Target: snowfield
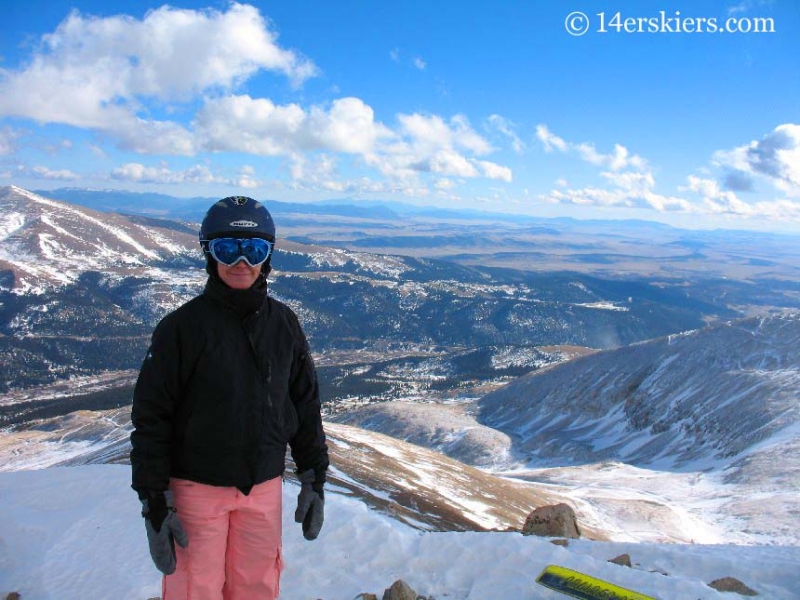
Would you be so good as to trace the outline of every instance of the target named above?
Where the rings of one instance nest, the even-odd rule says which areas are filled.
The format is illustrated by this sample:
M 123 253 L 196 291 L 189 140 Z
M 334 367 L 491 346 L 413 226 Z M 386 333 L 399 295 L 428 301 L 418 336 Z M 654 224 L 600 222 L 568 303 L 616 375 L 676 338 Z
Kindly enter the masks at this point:
M 535 580 L 547 564 L 559 564 L 660 599 L 731 599 L 738 596 L 715 591 L 706 584 L 723 577 L 736 577 L 765 598 L 783 600 L 797 599 L 800 588 L 800 548 L 788 546 L 674 545 L 571 541 L 568 547 L 553 545 L 546 539 L 499 532 L 421 532 L 370 509 L 363 503 L 330 489 L 326 497 L 326 522 L 319 539 L 307 543 L 291 518 L 298 487 L 288 480 L 284 486 L 284 552 L 286 563 L 281 598 L 285 600 L 351 600 L 362 591 L 380 594 L 400 577 L 420 594 L 442 600 L 559 599 L 563 596 L 538 585 Z M 0 474 L 0 496 L 4 507 L 0 519 L 0 598 L 16 590 L 24 600 L 96 598 L 144 600 L 160 596 L 160 575 L 150 561 L 138 500 L 130 487 L 130 467 L 118 465 L 92 465 Z M 631 554 L 632 569 L 607 562 L 622 553 Z

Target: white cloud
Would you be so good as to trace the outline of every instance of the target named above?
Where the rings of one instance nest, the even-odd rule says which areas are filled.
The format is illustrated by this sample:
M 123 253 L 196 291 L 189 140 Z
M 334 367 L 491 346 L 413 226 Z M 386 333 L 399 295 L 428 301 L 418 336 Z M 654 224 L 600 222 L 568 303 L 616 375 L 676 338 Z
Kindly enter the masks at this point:
M 463 116 L 458 115 L 447 121 L 437 115 L 398 115 L 399 128 L 393 130 L 375 120 L 371 109 L 356 98 L 347 98 L 333 103 L 330 110 L 326 111 L 319 107 L 297 113 L 294 128 L 286 143 L 281 146 L 269 132 L 256 129 L 259 145 L 269 144 L 269 150 L 275 154 L 287 154 L 291 159 L 291 173 L 295 182 L 313 172 L 318 180 L 322 164 L 332 164 L 330 156 L 322 163 L 302 156 L 301 152 L 315 151 L 347 153 L 361 160 L 363 165 L 377 169 L 389 180 L 386 186 L 374 191 L 391 191 L 395 193 L 419 192 L 425 188 L 419 177 L 427 173 L 445 177 L 486 177 L 510 181 L 511 169 L 490 162 L 477 160 L 471 155 L 489 153 L 492 149 L 488 142 L 476 133 Z M 345 183 L 344 190 L 362 189 L 362 183 Z M 239 125 L 224 128 L 234 133 L 243 130 Z M 260 121 L 251 115 L 244 121 L 256 124 Z M 235 111 L 218 111 L 229 119 Z
M 4 127 L 0 129 L 0 156 L 3 156 L 12 154 L 16 151 L 17 145 L 17 140 L 21 134 L 10 127 Z
M 268 99 L 254 99 L 247 95 L 241 96 L 230 96 L 210 101 L 198 112 L 195 124 L 197 135 L 203 148 L 212 151 L 225 151 L 230 150 L 268 156 L 286 154 L 296 147 L 298 138 L 297 134 L 307 117 L 304 110 L 296 104 L 278 106 Z
M 399 127 L 393 136 L 388 136 L 376 145 L 375 151 L 364 155 L 365 163 L 376 168 L 393 181 L 413 186 L 419 186 L 419 175 L 429 173 L 444 177 L 462 177 L 467 178 L 483 177 L 511 181 L 511 172 L 509 168 L 486 161 L 477 160 L 473 155 L 481 156 L 494 151 L 489 142 L 473 130 L 467 118 L 458 114 L 448 121 L 437 115 L 426 115 L 415 113 L 398 115 Z
M 691 203 L 682 198 L 661 195 L 648 188 L 636 189 L 627 189 L 620 187 L 606 189 L 589 186 L 581 189 L 553 190 L 548 194 L 539 197 L 546 202 L 590 206 L 636 208 L 643 208 L 656 210 L 660 212 L 669 211 L 693 211 Z
M 425 70 L 427 65 L 425 61 L 420 57 L 414 57 L 413 62 L 414 66 L 419 70 Z
M 646 161 L 638 155 L 631 155 L 625 147 L 619 144 L 615 144 L 613 152 L 606 154 L 598 152 L 592 143 L 574 143 L 568 142 L 552 133 L 547 126 L 541 124 L 536 127 L 536 136 L 542 143 L 546 152 L 550 152 L 556 149 L 563 153 L 573 152 L 578 154 L 583 160 L 589 163 L 616 171 L 628 168 L 643 170 L 647 168 Z
M 721 189 L 717 181 L 690 175 L 687 179 L 688 186 L 684 188 L 697 194 L 703 199 L 703 205 L 708 212 L 715 213 L 726 213 L 742 215 L 749 215 L 753 213 L 753 208 L 746 203 L 741 201 L 734 192 Z
M 441 149 L 428 159 L 417 163 L 419 170 L 424 171 L 430 171 L 437 174 L 458 176 L 471 178 L 477 176 L 478 172 L 476 168 L 467 158 L 456 152 L 450 149 Z
M 74 172 L 67 169 L 52 170 L 48 167 L 39 165 L 30 167 L 21 165 L 17 167 L 15 172 L 3 173 L 11 177 L 26 177 L 34 179 L 70 181 L 76 180 L 81 177 Z
M 150 99 L 167 102 L 188 100 L 208 90 L 233 88 L 261 70 L 281 72 L 297 85 L 318 71 L 312 62 L 278 46 L 277 37 L 255 7 L 233 3 L 226 12 L 185 10 L 165 6 L 149 12 L 141 21 L 128 16 L 87 17 L 73 11 L 52 34 L 42 36 L 42 50 L 20 71 L 0 70 L 0 115 L 29 118 L 44 123 L 60 123 L 104 131 L 121 138 L 125 147 L 135 149 L 140 144 L 131 142 L 135 129 L 144 125 L 156 132 L 165 130 L 174 133 L 179 127 L 138 118 L 143 101 Z M 187 142 L 174 140 L 162 147 L 173 146 L 178 153 L 187 153 Z M 152 141 L 144 145 L 151 149 Z
M 501 133 L 511 140 L 512 147 L 517 153 L 521 153 L 525 146 L 514 130 L 515 125 L 507 119 L 497 114 L 493 114 L 488 118 L 487 123 L 488 127 Z
M 604 169 L 599 174 L 607 186 L 590 186 L 574 189 L 561 177 L 556 182 L 557 189 L 539 197 L 546 202 L 591 206 L 653 209 L 660 212 L 672 211 L 706 215 L 732 215 L 744 218 L 800 219 L 800 203 L 788 198 L 745 202 L 732 189 L 726 189 L 714 178 L 689 175 L 686 185 L 678 188 L 678 192 L 687 193 L 688 197 L 665 195 L 656 192 L 656 182 L 652 170 L 645 159 L 628 151 L 623 145 L 615 144 L 613 152 L 601 153 L 591 143 L 572 143 L 554 134 L 544 125 L 538 125 L 536 133 L 546 152 L 558 151 L 562 153 L 576 155 L 585 161 Z M 800 125 L 782 125 L 759 141 L 727 151 L 714 153 L 713 165 L 725 169 L 725 181 L 732 182 L 741 190 L 749 189 L 748 182 L 743 179 L 743 175 L 768 179 L 779 189 L 790 195 L 797 193 L 800 178 Z M 690 199 L 695 194 L 700 200 Z
M 437 115 L 424 115 L 417 113 L 409 115 L 399 115 L 398 119 L 401 125 L 400 134 L 405 137 L 409 138 L 409 142 L 421 153 L 435 153 L 441 149 L 449 150 L 454 149 L 466 150 L 478 155 L 489 154 L 492 150 L 491 144 L 473 130 L 465 116 L 457 115 L 451 118 L 449 123 L 445 122 L 443 118 Z
M 439 177 L 482 177 L 511 182 L 510 168 L 482 159 L 495 150 L 489 141 L 475 131 L 465 116 L 442 117 L 424 114 L 400 114 L 391 126 L 378 122 L 372 107 L 357 97 L 339 98 L 326 105 L 304 107 L 295 103 L 277 104 L 272 100 L 235 92 L 257 73 L 267 70 L 282 74 L 295 85 L 318 73 L 314 63 L 279 45 L 275 31 L 255 7 L 232 2 L 225 11 L 176 9 L 167 5 L 147 13 L 142 19 L 128 16 L 92 17 L 74 11 L 51 33 L 42 37 L 40 46 L 25 66 L 15 70 L 0 70 L 0 117 L 19 117 L 46 123 L 59 123 L 94 132 L 98 141 L 110 140 L 116 147 L 141 154 L 195 156 L 202 153 L 229 152 L 286 157 L 291 172 L 313 169 L 321 187 L 336 187 L 335 174 L 323 178 L 323 164 L 313 154 L 343 154 L 351 157 L 355 166 L 374 168 L 389 180 L 386 189 L 422 192 Z M 150 166 L 133 162 L 114 170 L 112 177 L 149 182 L 219 181 L 206 167 L 176 172 L 164 166 Z M 11 129 L 0 130 L 0 153 L 13 153 L 15 137 Z M 508 123 L 494 119 L 495 127 L 519 145 Z M 258 185 L 255 173 L 242 173 L 239 177 L 242 186 Z M 399 48 L 390 52 L 392 60 L 400 60 Z M 426 62 L 418 56 L 415 67 L 426 68 Z M 358 179 L 354 187 L 376 185 Z M 311 153 L 308 162 L 297 157 Z
M 122 118 L 117 122 L 109 125 L 105 132 L 115 137 L 120 147 L 137 153 L 154 155 L 165 154 L 191 156 L 197 153 L 198 147 L 194 134 L 179 124 L 174 122 L 145 120 L 132 115 Z
M 765 180 L 778 189 L 791 196 L 800 196 L 800 124 L 782 124 L 759 140 L 725 151 L 717 151 L 712 158 L 712 164 L 738 176 L 740 186 L 745 183 L 744 178 L 749 177 Z
M 231 184 L 230 180 L 213 174 L 208 167 L 201 165 L 196 165 L 183 171 L 173 171 L 166 166 L 150 167 L 137 163 L 128 163 L 114 170 L 111 174 L 112 179 L 141 183 L 181 184 L 188 183 L 197 183 L 201 184 L 218 183 Z
M 317 187 L 330 188 L 330 182 L 335 181 L 337 161 L 335 157 L 325 154 L 321 154 L 312 158 L 300 153 L 291 156 L 290 174 L 292 179 L 296 182 L 302 182 L 304 188 L 310 188 Z
M 510 183 L 512 180 L 512 172 L 510 168 L 502 166 L 492 162 L 476 160 L 475 163 L 487 178 L 502 180 Z
M 605 154 L 598 151 L 592 143 L 571 143 L 552 133 L 546 125 L 538 125 L 536 131 L 536 136 L 542 143 L 546 152 L 557 150 L 562 153 L 574 154 L 586 162 L 608 170 L 598 173 L 610 186 L 605 188 L 588 186 L 580 189 L 571 189 L 563 178 L 559 178 L 555 184 L 563 189 L 553 191 L 540 197 L 546 201 L 556 203 L 610 207 L 643 208 L 661 211 L 693 211 L 693 205 L 683 198 L 662 195 L 655 192 L 656 181 L 646 161 L 638 155 L 631 155 L 627 148 L 619 144 L 615 144 L 613 151 Z
M 568 151 L 569 146 L 566 141 L 552 133 L 547 126 L 541 124 L 536 126 L 536 136 L 543 144 L 546 152 L 550 152 L 554 149 L 564 152 Z
M 44 166 L 35 166 L 29 169 L 29 173 L 43 179 L 52 180 L 62 180 L 69 181 L 78 179 L 79 175 L 67 169 L 53 170 Z
M 379 139 L 391 136 L 390 129 L 375 121 L 373 109 L 358 98 L 349 98 L 335 99 L 329 112 L 319 108 L 313 108 L 310 112 L 308 127 L 309 138 L 318 140 L 321 147 L 331 150 L 349 153 L 364 153 L 372 150 Z
M 434 187 L 438 190 L 444 192 L 449 191 L 455 188 L 455 183 L 451 179 L 447 178 L 440 178 L 434 183 Z
M 321 107 L 312 107 L 308 112 L 296 104 L 278 106 L 268 99 L 256 99 L 246 96 L 232 96 L 210 101 L 199 112 L 195 123 L 199 140 L 204 149 L 212 151 L 230 150 L 270 156 L 289 155 L 301 151 L 324 150 L 357 154 L 371 152 L 378 139 L 392 135 L 389 129 L 375 121 L 372 109 L 357 98 L 343 98 L 334 101 L 328 110 Z
M 243 188 L 252 189 L 260 187 L 261 183 L 256 177 L 256 171 L 251 165 L 244 165 L 240 168 L 238 176 L 236 179 L 236 185 Z

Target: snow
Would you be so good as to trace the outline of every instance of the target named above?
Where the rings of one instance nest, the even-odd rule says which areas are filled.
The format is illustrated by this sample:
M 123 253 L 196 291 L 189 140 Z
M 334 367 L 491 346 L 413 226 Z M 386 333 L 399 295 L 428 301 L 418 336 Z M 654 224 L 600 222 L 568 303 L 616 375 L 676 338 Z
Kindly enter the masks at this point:
M 87 211 L 75 207 L 69 204 L 48 199 L 28 191 L 17 188 L 14 188 L 16 192 L 24 196 L 37 203 L 62 212 L 72 214 L 78 218 L 90 223 L 106 231 L 122 242 L 136 249 L 136 251 L 152 259 L 160 259 L 158 254 L 149 250 L 140 244 L 127 233 L 120 228 L 112 226 L 101 219 L 90 216 Z
M 627 306 L 620 306 L 612 302 L 600 301 L 601 302 L 585 303 L 578 303 L 574 306 L 580 306 L 586 308 L 592 308 L 602 310 L 617 311 L 622 312 L 626 312 L 630 310 Z
M 784 546 L 684 545 L 594 542 L 572 539 L 568 547 L 552 545 L 547 539 L 528 537 L 512 532 L 421 532 L 370 509 L 362 502 L 331 489 L 326 496 L 326 521 L 319 539 L 307 543 L 291 516 L 298 487 L 287 479 L 284 488 L 284 553 L 287 566 L 282 580 L 283 600 L 305 599 L 348 600 L 365 591 L 380 594 L 400 577 L 420 594 L 440 599 L 564 598 L 534 582 L 547 564 L 559 564 L 661 599 L 701 598 L 705 600 L 737 597 L 711 589 L 706 583 L 724 577 L 736 577 L 768 599 L 796 599 L 800 583 L 800 547 Z M 141 600 L 160 596 L 160 576 L 150 561 L 137 498 L 129 487 L 130 467 L 119 465 L 92 465 L 0 473 L 0 496 L 4 507 L 0 516 L 0 598 L 15 590 L 26 600 L 74 598 L 107 598 Z M 623 553 L 630 554 L 634 568 L 618 566 L 607 561 Z

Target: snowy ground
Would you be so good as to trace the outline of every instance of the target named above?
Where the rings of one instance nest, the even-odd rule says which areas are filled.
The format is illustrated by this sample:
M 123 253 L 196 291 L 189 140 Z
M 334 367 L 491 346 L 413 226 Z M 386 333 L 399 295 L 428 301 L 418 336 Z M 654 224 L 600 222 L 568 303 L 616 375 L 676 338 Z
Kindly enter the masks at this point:
M 351 600 L 362 591 L 380 594 L 398 578 L 406 580 L 418 593 L 441 600 L 470 599 L 565 598 L 534 582 L 546 564 L 560 564 L 664 600 L 734 598 L 738 596 L 713 590 L 705 584 L 726 576 L 736 577 L 766 598 L 784 600 L 800 598 L 800 548 L 787 546 L 686 545 L 571 541 L 567 548 L 515 533 L 423 533 L 373 511 L 360 501 L 333 492 L 327 495 L 326 522 L 319 540 L 303 541 L 299 528 L 290 518 L 297 488 L 287 481 L 284 490 L 284 549 L 287 565 L 282 582 L 282 600 Z M 97 598 L 145 600 L 160 595 L 159 575 L 150 562 L 138 502 L 129 486 L 130 470 L 123 465 L 93 465 L 0 473 L 0 599 L 13 590 L 21 593 L 23 600 Z M 633 569 L 606 562 L 621 553 L 630 553 Z

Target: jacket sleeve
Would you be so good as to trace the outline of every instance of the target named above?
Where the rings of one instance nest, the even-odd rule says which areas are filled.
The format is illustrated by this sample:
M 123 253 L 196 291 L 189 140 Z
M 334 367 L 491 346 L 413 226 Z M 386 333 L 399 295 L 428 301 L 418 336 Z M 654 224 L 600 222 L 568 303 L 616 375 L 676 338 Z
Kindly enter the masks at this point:
M 322 423 L 320 398 L 316 370 L 306 338 L 298 322 L 295 340 L 289 393 L 298 417 L 298 430 L 290 441 L 291 453 L 299 473 L 311 469 L 315 470 L 316 482 L 325 482 L 325 473 L 329 465 L 328 450 Z
M 133 426 L 131 441 L 132 486 L 142 497 L 152 491 L 165 491 L 168 487 L 170 473 L 174 415 L 180 392 L 180 348 L 178 332 L 165 318 L 156 328 L 152 336 L 151 343 L 141 368 L 134 391 L 131 419 Z

